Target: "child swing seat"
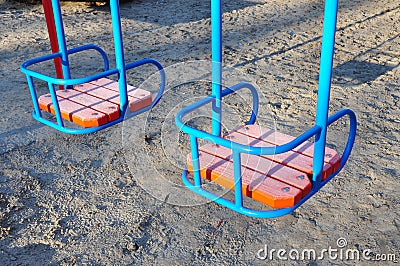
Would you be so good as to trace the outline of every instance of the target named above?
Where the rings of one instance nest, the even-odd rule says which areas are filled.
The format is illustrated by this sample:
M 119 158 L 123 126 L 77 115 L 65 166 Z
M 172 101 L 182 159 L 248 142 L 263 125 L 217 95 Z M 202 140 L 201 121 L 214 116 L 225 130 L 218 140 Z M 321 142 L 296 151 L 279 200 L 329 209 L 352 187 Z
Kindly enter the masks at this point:
M 104 50 L 93 44 L 84 45 L 67 50 L 59 0 L 51 0 L 51 4 L 47 1 L 43 1 L 53 53 L 26 61 L 21 66 L 21 71 L 26 74 L 29 88 L 31 94 L 34 110 L 32 114 L 35 119 L 62 132 L 72 134 L 82 134 L 94 132 L 103 129 L 146 111 L 158 103 L 163 93 L 165 85 L 165 73 L 160 63 L 153 59 L 149 58 L 126 64 L 124 58 L 121 23 L 118 0 L 111 0 L 110 4 L 116 62 L 116 68 L 109 69 L 109 60 Z M 126 78 L 126 70 L 152 63 L 158 70 L 160 75 L 160 84 L 158 92 L 153 101 L 151 92 L 127 85 Z M 72 78 L 70 72 L 69 55 L 89 50 L 93 50 L 99 53 L 103 60 L 103 72 L 81 78 Z M 57 78 L 46 75 L 33 70 L 28 67 L 50 60 L 54 60 L 57 74 Z M 47 82 L 49 93 L 38 97 L 33 78 Z M 42 111 L 48 112 L 55 115 L 56 123 L 44 117 Z M 80 128 L 66 127 L 63 118 L 80 126 Z M 118 82 L 107 77 L 118 74 Z M 58 85 L 59 90 L 55 90 Z
M 183 171 L 182 176 L 183 183 L 191 190 L 203 196 L 235 211 L 252 217 L 265 218 L 277 217 L 290 213 L 301 205 L 318 191 L 343 169 L 351 152 L 354 143 L 356 132 L 356 117 L 353 111 L 349 109 L 344 109 L 328 117 L 329 101 L 338 0 L 326 0 L 320 66 L 316 121 L 314 126 L 296 138 L 270 129 L 254 125 L 258 111 L 258 94 L 254 86 L 246 82 L 242 82 L 222 90 L 222 5 L 221 0 L 211 0 L 212 42 L 212 94 L 182 109 L 176 116 L 176 123 L 179 128 L 190 136 L 191 152 L 188 156 L 188 168 Z M 251 116 L 247 124 L 236 128 L 228 134 L 221 136 L 221 98 L 242 89 L 249 89 L 252 94 L 253 102 Z M 344 151 L 341 156 L 334 150 L 326 147 L 326 136 L 328 126 L 347 115 L 349 119 L 349 133 Z M 212 103 L 212 134 L 184 124 L 183 118 L 193 111 L 209 103 Z M 201 178 L 207 179 L 234 191 L 234 201 L 228 200 L 205 189 Z M 273 208 L 268 210 L 261 210 L 249 208 L 243 205 L 243 194 Z M 209 141 L 206 145 L 199 147 L 198 139 Z M 316 138 L 314 143 L 307 141 L 312 137 Z M 189 178 L 189 172 L 193 174 L 193 179 Z

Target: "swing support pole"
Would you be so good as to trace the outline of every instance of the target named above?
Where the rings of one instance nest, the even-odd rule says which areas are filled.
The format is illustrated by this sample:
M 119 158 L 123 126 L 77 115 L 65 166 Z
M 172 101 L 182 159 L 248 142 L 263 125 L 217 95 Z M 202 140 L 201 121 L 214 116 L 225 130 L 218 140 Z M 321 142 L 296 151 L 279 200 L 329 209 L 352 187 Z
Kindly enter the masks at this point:
M 222 111 L 221 107 L 222 93 L 222 0 L 211 0 L 211 23 L 212 45 L 212 95 L 214 99 L 212 103 L 212 134 L 216 136 L 221 136 L 221 121 Z
M 118 78 L 120 98 L 120 108 L 122 115 L 126 110 L 128 103 L 127 88 L 126 69 L 123 44 L 121 22 L 120 13 L 119 0 L 110 0 L 110 6 L 113 32 L 114 42 L 116 61 L 116 67 L 118 70 Z
M 61 65 L 63 77 L 65 79 L 71 79 L 70 70 L 68 56 L 66 44 L 65 35 L 62 18 L 61 13 L 61 9 L 59 0 L 51 0 L 51 3 L 54 17 L 54 21 L 57 39 L 59 52 L 61 55 Z
M 322 43 L 320 65 L 317 106 L 316 117 L 316 125 L 321 128 L 320 134 L 317 134 L 315 138 L 315 144 L 313 164 L 313 175 L 312 179 L 315 184 L 313 187 L 319 187 L 321 180 L 321 175 L 323 167 L 325 152 L 326 138 L 328 123 L 328 117 L 332 71 L 336 27 L 338 3 L 338 0 L 326 0 L 325 4 Z

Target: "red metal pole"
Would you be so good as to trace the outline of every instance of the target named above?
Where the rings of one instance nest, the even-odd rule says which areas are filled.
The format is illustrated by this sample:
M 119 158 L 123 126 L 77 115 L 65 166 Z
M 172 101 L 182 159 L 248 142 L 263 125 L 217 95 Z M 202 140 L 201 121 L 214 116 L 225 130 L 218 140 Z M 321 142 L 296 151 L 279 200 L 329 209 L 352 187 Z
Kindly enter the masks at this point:
M 49 36 L 52 53 L 55 53 L 59 51 L 58 47 L 57 34 L 55 25 L 54 21 L 54 17 L 51 0 L 42 0 L 43 7 Z M 54 61 L 55 68 L 57 77 L 58 78 L 62 79 L 63 77 L 62 67 L 62 63 L 60 58 L 55 58 Z M 60 87 L 62 89 L 63 89 L 61 85 Z

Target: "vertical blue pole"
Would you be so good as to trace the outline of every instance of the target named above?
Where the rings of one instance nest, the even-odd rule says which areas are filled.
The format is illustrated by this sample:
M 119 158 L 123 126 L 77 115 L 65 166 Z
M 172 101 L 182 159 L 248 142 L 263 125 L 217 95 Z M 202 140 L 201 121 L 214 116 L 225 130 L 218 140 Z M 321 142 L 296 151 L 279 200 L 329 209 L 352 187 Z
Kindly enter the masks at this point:
M 192 156 L 192 160 L 194 179 L 194 185 L 200 187 L 201 185 L 200 170 L 199 157 L 198 146 L 197 137 L 193 136 L 195 135 L 190 135 L 190 139 Z
M 114 43 L 116 60 L 116 67 L 118 70 L 119 75 L 118 79 L 120 96 L 120 105 L 121 115 L 123 115 L 125 111 L 128 104 L 126 78 L 126 69 L 124 55 L 122 35 L 121 23 L 119 3 L 119 0 L 110 0 L 110 4 L 112 23 Z
M 61 54 L 61 61 L 62 65 L 63 77 L 65 79 L 70 79 L 70 70 L 68 57 L 66 45 L 65 35 L 63 23 L 62 19 L 60 3 L 59 0 L 51 0 L 53 9 L 54 19 L 57 36 L 58 45 L 59 47 L 59 51 Z
M 321 127 L 321 133 L 316 136 L 313 163 L 313 181 L 318 187 L 321 180 L 321 175 L 323 167 L 325 152 L 327 125 L 331 83 L 334 49 L 336 26 L 338 4 L 338 0 L 326 0 L 324 15 L 324 21 L 321 52 L 319 80 L 318 97 L 317 105 L 316 124 Z
M 237 208 L 242 208 L 243 206 L 242 184 L 241 169 L 241 161 L 240 154 L 237 150 L 233 150 L 233 154 L 234 172 L 234 182 L 235 200 L 235 204 Z
M 211 22 L 212 44 L 212 94 L 215 99 L 212 104 L 212 134 L 217 136 L 221 136 L 221 102 L 222 80 L 222 0 L 211 0 Z
M 27 79 L 30 92 L 32 100 L 35 113 L 37 116 L 42 117 L 38 103 L 38 101 L 37 94 L 35 89 L 33 80 L 32 76 L 28 75 L 27 74 Z
M 56 118 L 56 120 L 59 126 L 63 127 L 63 123 L 61 114 L 59 104 L 58 102 L 56 93 L 54 88 L 54 84 L 50 83 L 48 83 L 49 90 L 50 92 L 53 105 Z

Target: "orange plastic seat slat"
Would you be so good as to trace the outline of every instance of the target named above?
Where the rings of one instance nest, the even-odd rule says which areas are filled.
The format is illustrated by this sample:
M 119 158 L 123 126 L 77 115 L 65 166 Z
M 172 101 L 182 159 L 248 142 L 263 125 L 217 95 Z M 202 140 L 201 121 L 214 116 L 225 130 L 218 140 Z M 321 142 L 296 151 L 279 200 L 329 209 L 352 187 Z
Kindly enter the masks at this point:
M 251 136 L 258 139 L 277 145 L 282 145 L 291 141 L 295 139 L 295 137 L 273 130 L 256 125 L 248 125 L 244 126 L 240 126 L 234 130 L 243 134 Z M 334 150 L 328 147 L 325 147 L 325 154 L 324 161 L 332 165 L 333 167 L 333 172 L 339 169 L 341 163 L 341 159 L 339 154 Z M 313 158 L 314 152 L 314 143 L 307 141 L 292 150 L 305 155 Z
M 311 182 L 307 175 L 303 172 L 297 170 L 272 161 L 266 158 L 255 155 L 241 153 L 241 164 L 247 168 L 268 176 L 280 181 L 288 184 L 302 190 L 303 197 L 310 192 L 312 187 Z M 233 161 L 232 154 L 232 150 L 228 148 L 213 144 L 209 143 L 199 148 L 200 150 L 219 157 L 223 159 Z
M 247 168 L 242 167 L 242 188 L 243 194 L 263 203 L 274 208 L 278 208 L 291 207 L 301 200 L 302 196 L 302 191 L 297 188 Z M 234 166 L 232 162 L 201 151 L 199 156 L 200 172 L 201 177 L 206 178 L 212 181 L 230 189 L 234 189 Z M 193 166 L 191 160 L 191 156 L 189 153 L 188 160 L 188 170 L 193 172 Z
M 85 84 L 80 84 L 74 87 L 74 89 L 88 94 L 105 100 L 113 103 L 118 105 L 119 107 L 120 101 L 120 96 L 119 92 L 112 90 L 106 88 L 98 85 L 96 85 L 89 83 L 83 83 Z M 128 98 L 130 109 L 133 112 L 145 107 L 144 104 L 147 102 L 142 102 L 141 100 L 134 97 L 128 95 Z
M 217 157 L 212 156 L 206 153 L 200 153 L 199 159 L 200 163 L 200 171 L 201 177 L 217 183 L 221 185 L 230 189 L 234 189 L 233 174 L 233 167 L 231 170 L 231 166 L 227 161 Z M 251 178 L 248 172 L 244 173 L 242 170 L 242 194 L 251 197 L 251 193 L 248 187 L 249 182 L 250 184 Z M 191 162 L 191 153 L 188 156 L 188 170 L 193 173 L 193 166 Z
M 152 97 L 150 92 L 142 89 L 136 88 L 130 85 L 127 85 L 127 89 L 129 104 L 129 108 L 131 112 L 133 112 L 141 109 L 152 104 Z M 119 92 L 119 87 L 118 82 L 106 78 L 102 78 L 91 82 L 90 83 L 94 85 L 101 86 L 109 90 L 120 93 Z
M 284 153 L 271 155 L 263 155 L 261 156 L 276 162 L 280 164 L 286 165 L 290 167 L 305 173 L 311 177 L 313 173 L 313 158 L 293 151 L 289 151 Z M 258 147 L 272 147 L 276 146 L 276 145 L 257 139 L 251 136 L 245 135 L 238 132 L 233 132 L 227 135 L 231 140 L 242 144 L 247 145 Z M 324 163 L 322 174 L 322 180 L 326 179 L 333 171 L 332 166 L 328 163 Z
M 116 81 L 106 78 L 102 78 L 89 82 L 91 83 L 99 86 L 106 87 L 111 84 L 116 82 Z
M 105 124 L 108 120 L 106 115 L 102 113 L 79 104 L 60 97 L 57 97 L 59 104 L 61 115 L 63 119 L 73 122 L 81 126 L 86 127 L 92 127 L 99 126 Z M 39 97 L 39 103 L 40 109 L 44 110 L 50 113 L 55 114 L 54 107 L 51 98 L 50 94 L 46 94 Z
M 83 83 L 85 84 L 80 84 L 75 86 L 74 89 L 81 92 L 103 99 L 119 105 L 119 93 L 111 90 L 109 90 L 101 86 L 96 85 L 89 83 Z
M 63 118 L 84 127 L 92 127 L 102 125 L 110 121 L 117 120 L 120 116 L 120 97 L 119 93 L 118 82 L 105 78 L 103 78 L 96 81 L 77 85 L 72 89 L 60 90 L 56 92 L 60 107 L 60 111 Z M 129 108 L 132 112 L 137 111 L 147 106 L 152 104 L 152 98 L 150 92 L 132 87 L 128 84 L 128 94 Z M 54 109 L 52 105 L 50 94 L 39 97 L 39 105 L 41 109 L 54 114 Z M 61 101 L 62 98 L 66 101 Z
M 109 121 L 115 120 L 119 118 L 120 114 L 119 106 L 115 104 L 93 96 L 71 89 L 67 89 L 63 90 L 59 90 L 56 92 L 57 96 L 61 97 L 68 100 L 82 105 L 107 115 Z

